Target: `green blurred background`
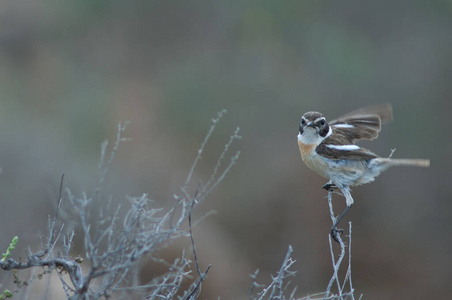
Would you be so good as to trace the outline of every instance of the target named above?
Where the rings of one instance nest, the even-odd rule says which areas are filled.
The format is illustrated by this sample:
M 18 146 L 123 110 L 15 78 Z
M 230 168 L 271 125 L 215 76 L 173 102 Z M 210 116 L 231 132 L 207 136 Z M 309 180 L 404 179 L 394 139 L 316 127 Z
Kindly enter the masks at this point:
M 371 184 L 353 189 L 355 205 L 345 219 L 353 221 L 353 282 L 358 295 L 364 293 L 364 299 L 444 299 L 452 297 L 451 217 L 452 193 L 450 187 L 451 149 L 452 4 L 451 0 L 349 1 L 53 1 L 2 1 L 0 9 L 0 192 L 1 248 L 5 250 L 14 235 L 20 236 L 16 257 L 23 256 L 28 243 L 38 250 L 40 234 L 45 234 L 47 218 L 54 210 L 61 173 L 66 172 L 66 184 L 74 193 L 89 192 L 95 185 L 101 142 L 107 138 L 114 141 L 118 121 L 132 121 L 125 134 L 131 141 L 122 145 L 107 180 L 105 193 L 126 206 L 125 195 L 137 196 L 146 193 L 164 207 L 182 184 L 213 117 L 223 108 L 228 110 L 207 147 L 196 176 L 207 179 L 217 156 L 236 127 L 240 127 L 243 138 L 234 149 L 242 152 L 240 159 L 224 181 L 196 213 L 198 217 L 211 210 L 217 211 L 197 226 L 194 233 L 202 269 L 211 262 L 212 268 L 203 287 L 203 299 L 247 299 L 251 280 L 248 275 L 260 268 L 259 282 L 268 282 L 279 268 L 289 244 L 293 246 L 297 276 L 292 281 L 299 297 L 325 290 L 332 272 L 327 233 L 331 225 L 324 191 L 320 188 L 326 181 L 302 164 L 296 141 L 300 117 L 307 110 L 319 110 L 329 119 L 363 106 L 388 102 L 393 103 L 395 122 L 385 126 L 378 140 L 364 145 L 384 157 L 397 147 L 394 158 L 431 158 L 430 169 L 398 168 L 389 170 Z M 344 208 L 344 199 L 336 196 L 337 213 Z M 167 248 L 178 256 L 181 249 Z

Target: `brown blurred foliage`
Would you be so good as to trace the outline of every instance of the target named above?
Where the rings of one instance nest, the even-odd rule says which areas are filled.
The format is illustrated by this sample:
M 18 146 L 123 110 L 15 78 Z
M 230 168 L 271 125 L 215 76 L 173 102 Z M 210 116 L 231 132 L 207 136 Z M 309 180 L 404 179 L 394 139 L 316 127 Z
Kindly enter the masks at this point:
M 208 176 L 215 158 L 237 126 L 241 127 L 241 159 L 197 214 L 217 211 L 194 229 L 200 264 L 213 264 L 203 288 L 203 298 L 246 299 L 251 282 L 248 275 L 260 268 L 259 282 L 266 282 L 279 267 L 289 244 L 293 246 L 299 297 L 324 290 L 332 273 L 328 246 L 329 218 L 325 192 L 320 188 L 326 181 L 306 168 L 299 157 L 296 140 L 299 118 L 307 110 L 319 110 L 330 119 L 355 108 L 376 103 L 393 103 L 395 122 L 384 126 L 379 139 L 364 145 L 384 157 L 397 147 L 394 157 L 431 159 L 430 169 L 397 168 L 387 171 L 371 184 L 353 189 L 355 205 L 345 219 L 353 221 L 353 284 L 366 299 L 443 299 L 452 297 L 452 271 L 450 222 L 452 207 L 448 178 L 451 167 L 451 86 L 452 2 L 447 0 L 357 1 L 122 1 L 34 1 L 16 0 L 3 3 L 0 9 L 0 180 L 1 225 L 0 247 L 6 248 L 14 234 L 20 237 L 15 256 L 21 256 L 28 245 L 39 247 L 38 233 L 46 233 L 47 216 L 54 211 L 60 174 L 65 171 L 68 186 L 75 192 L 90 191 L 95 184 L 101 142 L 106 138 L 113 139 L 118 121 L 132 120 L 125 134 L 133 140 L 122 145 L 109 176 L 104 193 L 119 203 L 126 201 L 124 196 L 146 193 L 164 207 L 183 182 L 212 118 L 223 108 L 228 110 L 207 148 L 197 177 Z M 336 196 L 337 212 L 345 205 L 342 198 Z

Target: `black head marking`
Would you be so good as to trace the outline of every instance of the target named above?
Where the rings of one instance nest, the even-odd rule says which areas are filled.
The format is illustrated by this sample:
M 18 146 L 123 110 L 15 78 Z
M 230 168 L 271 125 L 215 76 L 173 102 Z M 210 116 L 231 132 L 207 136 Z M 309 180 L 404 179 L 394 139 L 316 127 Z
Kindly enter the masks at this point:
M 300 124 L 299 127 L 299 133 L 302 135 L 304 133 L 304 129 L 303 128 L 305 127 Z
M 319 134 L 321 137 L 325 137 L 328 133 L 330 129 L 326 121 L 325 121 L 323 125 L 319 127 L 320 129 Z

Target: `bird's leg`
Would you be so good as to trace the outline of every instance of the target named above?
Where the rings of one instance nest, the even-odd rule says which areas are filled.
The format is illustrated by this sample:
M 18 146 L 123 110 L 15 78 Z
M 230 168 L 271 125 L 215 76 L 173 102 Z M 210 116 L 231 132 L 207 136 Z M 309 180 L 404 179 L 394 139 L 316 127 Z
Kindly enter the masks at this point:
M 334 240 L 339 243 L 339 241 L 337 237 L 337 235 L 338 233 L 340 237 L 343 233 L 343 229 L 337 229 L 337 227 L 339 223 L 348 211 L 352 206 L 352 203 L 350 206 L 346 206 L 345 210 L 342 213 L 335 221 L 331 229 L 331 235 Z
M 328 191 L 332 191 L 338 187 L 330 180 L 331 181 L 328 181 L 324 186 L 323 184 L 322 188 Z
M 335 219 L 335 221 L 331 229 L 331 235 L 336 242 L 339 242 L 337 236 L 338 238 L 337 234 L 342 235 L 343 231 L 342 229 L 337 229 L 337 227 L 340 222 L 352 206 L 354 202 L 350 192 L 349 186 L 339 185 L 338 188 L 339 188 L 346 199 L 346 205 L 347 205 L 345 209 L 339 217 Z

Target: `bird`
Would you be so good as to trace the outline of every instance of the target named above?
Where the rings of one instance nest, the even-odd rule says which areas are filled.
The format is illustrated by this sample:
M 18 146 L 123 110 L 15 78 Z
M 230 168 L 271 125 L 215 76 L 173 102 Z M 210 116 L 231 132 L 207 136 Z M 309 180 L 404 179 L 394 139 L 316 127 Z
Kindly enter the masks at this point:
M 339 242 L 336 234 L 342 234 L 342 230 L 336 227 L 354 203 L 350 188 L 371 182 L 384 171 L 393 166 L 407 166 L 430 167 L 430 159 L 397 159 L 391 158 L 392 154 L 387 158 L 381 157 L 369 150 L 354 144 L 358 140 L 372 140 L 377 138 L 382 124 L 393 120 L 393 112 L 391 104 L 387 103 L 362 108 L 353 111 L 328 122 L 322 113 L 315 111 L 310 111 L 303 114 L 299 125 L 298 144 L 302 160 L 311 169 L 323 177 L 329 180 L 322 188 L 331 191 L 338 188 L 346 199 L 346 207 L 342 214 L 336 219 L 331 229 L 331 235 L 335 241 Z

